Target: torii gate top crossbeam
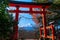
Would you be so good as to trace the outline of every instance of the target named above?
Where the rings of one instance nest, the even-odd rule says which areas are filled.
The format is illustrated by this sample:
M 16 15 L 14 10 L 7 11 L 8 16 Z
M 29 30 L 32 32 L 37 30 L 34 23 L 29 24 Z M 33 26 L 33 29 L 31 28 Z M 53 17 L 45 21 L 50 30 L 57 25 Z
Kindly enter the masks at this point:
M 10 1 L 9 6 L 16 7 L 16 10 L 12 10 L 14 11 L 10 10 L 11 12 L 15 12 L 16 13 L 16 17 L 15 20 L 18 21 L 18 18 L 19 12 L 21 13 L 25 12 L 23 13 L 27 12 L 25 13 L 40 13 L 38 12 L 42 13 L 43 19 L 43 21 L 44 33 L 45 38 L 47 34 L 46 31 L 47 33 L 46 28 L 46 16 L 45 18 L 46 13 L 45 9 L 49 7 L 51 4 L 52 3 L 43 3 L 35 4 L 37 3 L 32 3 L 20 2 L 11 2 Z M 14 31 L 13 40 L 14 40 L 18 38 L 18 26 L 17 25 L 13 28 L 15 32 Z M 31 9 L 28 11 L 19 11 L 19 6 L 20 7 L 26 7 Z M 42 8 L 44 10 L 42 11 L 32 11 L 32 8 Z
M 13 3 L 9 5 L 12 6 L 18 6 L 18 5 L 22 7 L 27 7 L 32 8 L 30 7 L 37 8 L 41 8 L 41 6 L 47 6 L 51 5 L 51 3 L 39 3 L 27 2 L 19 2 L 21 1 L 18 2 L 14 1 L 10 1 L 10 3 Z M 49 7 L 45 7 L 47 8 Z

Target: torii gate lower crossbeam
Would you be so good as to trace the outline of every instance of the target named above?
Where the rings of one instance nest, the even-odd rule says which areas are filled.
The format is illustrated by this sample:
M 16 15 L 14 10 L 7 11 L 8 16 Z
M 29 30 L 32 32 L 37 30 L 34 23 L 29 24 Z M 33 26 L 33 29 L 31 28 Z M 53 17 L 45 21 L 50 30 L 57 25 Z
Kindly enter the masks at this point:
M 9 5 L 10 7 L 16 7 L 16 10 L 13 10 L 13 11 L 12 10 L 8 10 L 9 12 L 15 12 L 16 13 L 16 16 L 15 19 L 16 21 L 18 21 L 18 15 L 19 15 L 19 13 L 29 13 L 32 14 L 32 13 L 39 13 L 42 14 L 43 21 L 42 22 L 43 22 L 43 27 L 45 28 L 43 30 L 44 30 L 44 38 L 46 38 L 47 37 L 47 30 L 46 30 L 46 10 L 45 9 L 49 7 L 49 4 L 45 4 L 45 3 L 44 4 L 35 5 L 35 4 L 25 4 L 25 3 L 24 4 L 22 3 L 22 4 L 9 3 Z M 15 25 L 15 27 L 13 28 L 14 30 L 13 40 L 18 40 L 18 25 Z M 21 10 L 19 10 L 20 7 L 25 7 L 25 8 L 29 8 L 30 10 L 29 11 L 21 11 Z M 33 11 L 32 8 L 41 8 L 42 9 L 42 11 Z M 40 35 L 41 37 L 43 37 Z M 40 34 L 41 34 L 41 33 Z

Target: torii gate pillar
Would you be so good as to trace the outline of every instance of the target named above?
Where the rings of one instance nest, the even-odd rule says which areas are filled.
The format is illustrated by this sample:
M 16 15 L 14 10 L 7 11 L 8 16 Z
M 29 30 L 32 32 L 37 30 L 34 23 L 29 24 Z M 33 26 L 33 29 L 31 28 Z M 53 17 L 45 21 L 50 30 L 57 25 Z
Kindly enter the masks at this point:
M 31 3 L 19 2 L 20 3 L 11 2 L 10 1 L 9 6 L 14 7 L 16 7 L 16 10 L 11 11 L 13 10 L 9 10 L 9 12 L 15 12 L 16 14 L 15 21 L 18 21 L 18 17 L 19 13 L 31 13 L 29 14 L 36 13 L 40 13 L 42 16 L 43 28 L 40 28 L 40 39 L 42 37 L 47 38 L 47 34 L 46 25 L 46 7 L 47 9 L 50 5 L 50 3 L 40 3 L 42 4 Z M 18 25 L 15 25 L 14 29 L 13 27 L 14 31 L 13 40 L 18 40 Z M 28 11 L 23 11 L 19 10 L 19 7 L 23 7 L 31 9 Z M 43 10 L 41 11 L 33 11 L 32 8 L 41 8 Z M 42 30 L 44 31 L 44 35 L 43 37 L 41 33 L 42 33 L 41 29 Z M 53 31 L 53 33 L 54 33 L 54 32 Z M 54 36 L 54 35 L 53 34 L 53 36 Z

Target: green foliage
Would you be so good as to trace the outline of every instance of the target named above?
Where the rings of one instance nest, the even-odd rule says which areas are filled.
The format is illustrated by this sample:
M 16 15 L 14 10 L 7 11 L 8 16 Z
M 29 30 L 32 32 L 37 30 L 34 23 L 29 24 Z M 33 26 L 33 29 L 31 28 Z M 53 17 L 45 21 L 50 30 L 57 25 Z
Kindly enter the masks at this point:
M 0 37 L 4 36 L 2 37 L 5 38 L 9 36 L 11 32 L 12 32 L 11 27 L 13 27 L 13 23 L 12 19 L 7 15 L 9 14 L 4 14 L 0 13 Z
M 33 0 L 34 2 L 39 3 L 49 3 L 53 1 L 54 0 Z
M 8 5 L 8 1 L 6 0 L 0 0 L 0 40 L 7 40 L 12 33 L 13 31 L 11 29 L 14 25 L 13 17 L 10 15 L 8 13 L 6 9 L 6 8 Z
M 35 1 L 37 3 L 42 3 L 53 2 L 53 4 L 60 4 L 60 0 L 32 0 Z
M 46 0 L 32 0 L 38 3 L 42 3 Z
M 56 4 L 60 4 L 60 0 L 54 0 L 53 3 Z

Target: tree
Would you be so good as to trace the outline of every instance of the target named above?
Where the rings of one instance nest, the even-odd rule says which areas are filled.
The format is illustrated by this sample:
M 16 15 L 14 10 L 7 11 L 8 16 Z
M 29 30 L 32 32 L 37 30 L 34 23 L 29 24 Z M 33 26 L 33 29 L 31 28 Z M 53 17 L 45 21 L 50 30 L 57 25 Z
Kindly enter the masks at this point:
M 33 0 L 33 2 L 40 3 L 46 3 L 54 1 L 52 0 Z
M 49 10 L 47 14 L 46 16 L 47 16 L 51 16 L 48 18 L 48 20 L 52 20 L 52 21 L 56 19 L 59 19 L 60 17 L 59 15 L 60 13 L 59 9 L 60 11 L 60 0 L 32 0 L 35 1 L 37 3 L 45 3 L 49 2 L 47 3 L 52 2 L 51 6 L 49 6 L 51 7 L 46 10 Z M 57 15 L 53 14 L 51 13 L 57 13 Z M 52 12 L 49 12 L 50 10 Z M 49 15 L 48 13 L 49 13 L 51 14 Z M 53 16 L 55 17 L 50 17 Z
M 53 3 L 56 4 L 60 4 L 60 0 L 54 0 Z
M 0 40 L 8 40 L 10 36 L 13 31 L 12 32 L 11 27 L 15 26 L 14 25 L 14 22 L 12 16 L 8 14 L 7 10 L 6 9 L 7 5 L 8 7 L 8 0 L 0 0 Z

